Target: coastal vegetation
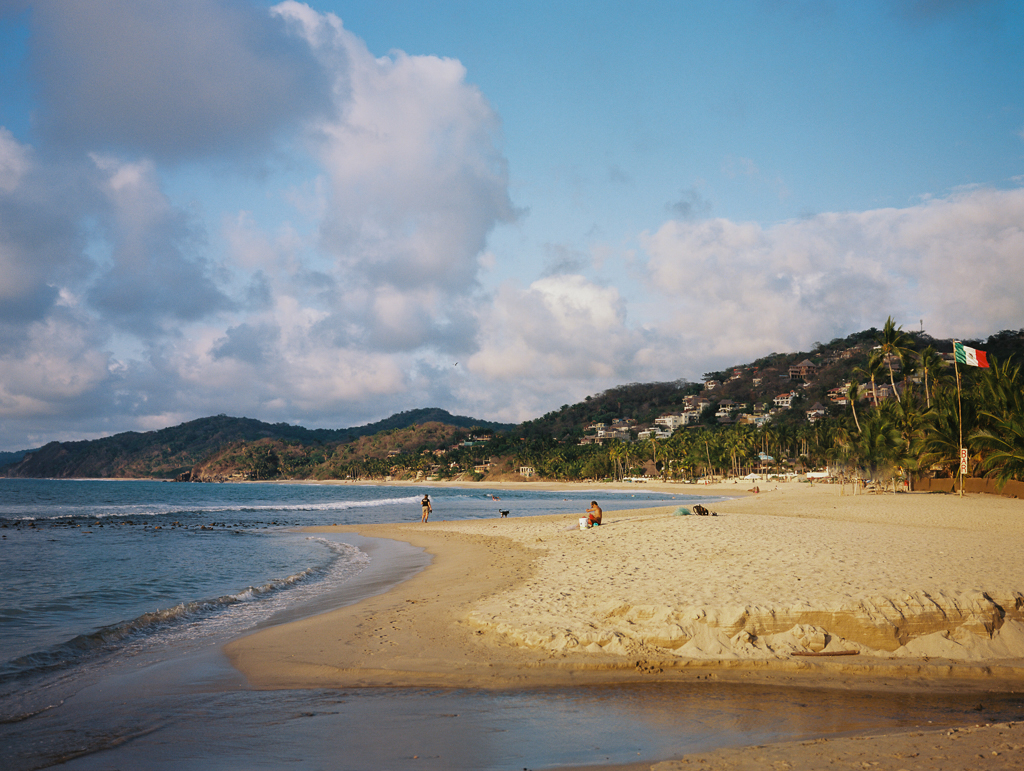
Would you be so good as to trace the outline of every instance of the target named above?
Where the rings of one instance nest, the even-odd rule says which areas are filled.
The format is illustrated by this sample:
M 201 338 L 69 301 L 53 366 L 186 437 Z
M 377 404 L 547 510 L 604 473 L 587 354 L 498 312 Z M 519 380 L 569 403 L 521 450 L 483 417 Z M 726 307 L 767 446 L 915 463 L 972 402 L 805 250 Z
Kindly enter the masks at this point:
M 129 433 L 90 442 L 52 443 L 6 468 L 10 476 L 176 477 L 196 481 L 302 479 L 615 480 L 653 476 L 676 480 L 798 473 L 827 468 L 834 477 L 869 480 L 884 487 L 935 476 L 954 477 L 961 467 L 961 447 L 967 450 L 967 476 L 989 476 L 1001 484 L 1024 477 L 1024 332 L 1003 331 L 983 341 L 964 341 L 988 352 L 989 368 L 952 365 L 952 342 L 901 329 L 890 317 L 883 326 L 814 346 L 813 351 L 768 355 L 749 364 L 706 374 L 702 383 L 678 381 L 621 385 L 517 426 L 487 423 L 434 410 L 411 411 L 359 429 L 319 430 L 219 416 L 148 434 Z M 672 431 L 651 432 L 659 418 L 689 410 L 693 421 Z M 617 428 L 612 435 L 601 435 L 607 425 Z

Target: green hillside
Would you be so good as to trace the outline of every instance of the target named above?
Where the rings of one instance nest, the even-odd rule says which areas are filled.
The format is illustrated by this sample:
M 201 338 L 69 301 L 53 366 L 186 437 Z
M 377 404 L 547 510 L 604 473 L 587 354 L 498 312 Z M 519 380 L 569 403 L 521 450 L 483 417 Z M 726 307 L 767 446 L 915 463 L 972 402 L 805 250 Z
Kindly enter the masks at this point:
M 154 478 L 173 479 L 223 447 L 237 443 L 270 440 L 306 446 L 335 445 L 386 431 L 426 422 L 437 422 L 461 428 L 476 426 L 504 431 L 512 427 L 450 414 L 436 407 L 403 412 L 373 424 L 347 429 L 309 429 L 284 423 L 270 424 L 258 420 L 221 415 L 199 419 L 176 426 L 150 432 L 127 432 L 100 439 L 72 442 L 52 442 L 37 450 L 26 453 L 21 460 L 2 469 L 3 476 L 42 478 Z
M 907 474 L 948 473 L 959 462 L 953 369 L 948 362 L 953 342 L 899 329 L 889 321 L 883 331 L 873 328 L 798 352 L 769 354 L 755 361 L 704 374 L 704 382 L 633 383 L 612 388 L 516 426 L 481 421 L 435 409 L 411 410 L 356 429 L 314 429 L 218 415 L 147 433 L 129 432 L 93 441 L 50 443 L 0 471 L 15 477 L 178 478 L 206 481 L 248 479 L 517 478 L 519 468 L 531 467 L 539 477 L 570 479 L 621 477 L 653 472 L 690 478 L 704 474 L 733 473 L 753 465 L 759 451 L 785 461 L 788 467 L 844 466 L 877 476 L 881 467 Z M 994 366 L 989 370 L 961 369 L 966 444 L 970 446 L 972 472 L 1019 477 L 1015 459 L 1024 457 L 1024 330 L 1003 332 L 965 344 L 986 350 Z M 654 440 L 635 441 L 659 417 L 690 410 L 697 421 Z M 598 436 L 600 424 L 616 430 L 612 438 Z M 818 404 L 822 409 L 812 418 L 807 412 Z M 840 397 L 856 394 L 852 405 Z

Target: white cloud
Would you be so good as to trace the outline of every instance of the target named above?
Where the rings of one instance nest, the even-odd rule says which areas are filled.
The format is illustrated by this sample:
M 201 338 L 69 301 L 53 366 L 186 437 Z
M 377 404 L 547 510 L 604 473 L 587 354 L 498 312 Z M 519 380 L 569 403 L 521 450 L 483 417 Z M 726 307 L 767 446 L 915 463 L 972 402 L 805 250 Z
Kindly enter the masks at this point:
M 79 319 L 66 313 L 54 314 L 44 322 L 32 323 L 28 329 L 25 344 L 0 356 L 0 415 L 9 421 L 46 416 L 65 416 L 86 406 L 100 388 L 109 382 L 109 357 L 98 345 L 99 341 L 91 338 Z
M 101 175 L 97 192 L 105 196 L 109 206 L 96 212 L 105 226 L 105 239 L 110 250 L 112 264 L 106 272 L 96 278 L 90 293 L 92 304 L 112 321 L 140 333 L 163 324 L 197 320 L 229 306 L 230 302 L 210 278 L 210 266 L 202 254 L 205 238 L 202 228 L 179 209 L 171 205 L 161 190 L 154 165 L 150 161 L 124 162 L 111 156 L 92 154 L 92 159 Z
M 0 127 L 0 323 L 11 324 L 0 337 L 0 350 L 24 334 L 24 325 L 43 319 L 60 296 L 60 284 L 83 271 L 78 218 L 80 208 L 77 199 L 78 172 L 74 167 L 58 172 L 40 165 L 30 147 L 18 142 L 9 131 Z
M 0 126 L 0 192 L 11 193 L 18 187 L 28 170 L 30 162 L 30 149 L 17 141 L 8 129 Z
M 814 340 L 879 325 L 890 314 L 908 324 L 923 318 L 927 331 L 936 336 L 983 336 L 1007 327 L 1017 327 L 1024 316 L 1024 274 L 1018 269 L 1024 256 L 1024 190 L 977 189 L 903 209 L 885 209 L 856 213 L 829 213 L 767 227 L 718 219 L 695 223 L 671 221 L 640 239 L 647 254 L 648 288 L 662 296 L 663 335 L 677 335 L 688 353 L 718 364 L 736 363 L 771 351 L 806 349 Z
M 561 275 L 539 279 L 524 290 L 510 281 L 503 285 L 491 305 L 482 311 L 480 349 L 468 361 L 470 371 L 489 380 L 516 378 L 527 388 L 536 385 L 541 390 L 549 389 L 552 381 L 571 381 L 583 383 L 612 378 L 629 370 L 635 351 L 642 347 L 638 333 L 628 328 L 625 303 L 615 288 L 597 286 L 580 275 Z
M 511 220 L 515 213 L 508 197 L 506 164 L 499 148 L 500 128 L 498 118 L 477 88 L 465 82 L 465 69 L 459 61 L 429 56 L 411 56 L 399 51 L 378 59 L 331 14 L 318 14 L 300 3 L 286 2 L 273 10 L 299 27 L 323 63 L 334 68 L 338 118 L 315 125 L 312 143 L 330 181 L 325 215 L 321 225 L 322 247 L 338 260 L 339 265 L 362 276 L 373 285 L 388 284 L 407 292 L 426 286 L 454 295 L 474 287 L 480 267 L 478 257 L 485 250 L 487 234 L 499 222 Z

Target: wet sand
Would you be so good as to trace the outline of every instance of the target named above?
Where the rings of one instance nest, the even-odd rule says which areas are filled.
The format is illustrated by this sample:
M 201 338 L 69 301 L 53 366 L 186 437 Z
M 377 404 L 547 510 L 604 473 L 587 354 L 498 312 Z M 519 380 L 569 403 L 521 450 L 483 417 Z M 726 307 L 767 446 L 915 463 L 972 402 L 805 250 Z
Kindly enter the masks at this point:
M 411 686 L 499 688 L 645 682 L 682 682 L 698 679 L 859 690 L 1024 691 L 1024 562 L 1019 556 L 1024 539 L 1024 502 L 994 497 L 922 494 L 852 495 L 830 486 L 787 483 L 767 492 L 713 504 L 717 517 L 678 516 L 676 507 L 606 514 L 603 526 L 580 532 L 575 517 L 560 516 L 447 522 L 404 524 L 331 528 L 423 546 L 435 559 L 426 570 L 386 594 L 326 614 L 261 631 L 226 646 L 230 658 L 256 688 Z M 861 752 L 895 756 L 910 739 L 902 734 L 852 745 L 827 743 L 780 745 L 770 751 L 795 758 L 812 746 L 821 758 Z M 951 752 L 1000 752 L 998 743 L 1024 745 L 1019 726 L 961 736 Z M 733 485 L 711 488 L 669 485 L 671 492 L 729 494 L 743 488 Z M 906 756 L 902 768 L 972 767 L 964 753 L 959 766 L 916 765 Z M 813 767 L 809 756 L 792 767 Z M 734 753 L 728 763 L 749 762 Z

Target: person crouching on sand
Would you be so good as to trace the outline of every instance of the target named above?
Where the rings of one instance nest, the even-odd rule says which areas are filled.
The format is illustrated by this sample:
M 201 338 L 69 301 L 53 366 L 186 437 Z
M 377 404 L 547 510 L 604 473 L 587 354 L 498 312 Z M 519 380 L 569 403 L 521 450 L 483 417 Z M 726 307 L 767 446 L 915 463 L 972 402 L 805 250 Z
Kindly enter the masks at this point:
M 591 507 L 587 510 L 588 518 L 587 526 L 590 527 L 601 524 L 602 516 L 602 510 L 596 501 L 591 501 Z
M 424 523 L 428 522 L 429 515 L 432 511 L 431 502 L 430 504 L 429 495 L 425 495 L 421 502 L 422 511 L 421 522 Z

